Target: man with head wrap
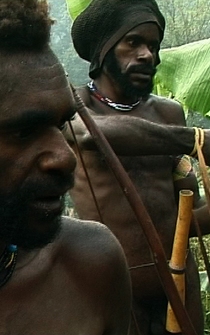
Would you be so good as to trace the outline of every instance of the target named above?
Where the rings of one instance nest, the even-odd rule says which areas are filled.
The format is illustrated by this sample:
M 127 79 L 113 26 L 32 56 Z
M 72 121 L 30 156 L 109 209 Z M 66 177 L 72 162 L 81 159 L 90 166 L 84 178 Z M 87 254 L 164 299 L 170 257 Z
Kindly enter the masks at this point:
M 137 140 L 139 130 L 137 126 L 139 119 L 167 125 L 185 126 L 185 122 L 183 110 L 177 102 L 151 94 L 156 67 L 160 61 L 158 53 L 164 33 L 165 21 L 155 0 L 95 0 L 77 17 L 72 27 L 72 36 L 75 49 L 82 58 L 90 62 L 90 69 L 89 74 L 92 80 L 85 86 L 78 90 L 85 103 L 89 108 L 94 119 L 107 138 L 120 159 L 124 167 L 137 189 L 160 237 L 168 260 L 171 256 L 177 213 L 177 206 L 179 190 L 187 188 L 193 190 L 195 195 L 194 202 L 195 207 L 201 205 L 196 179 L 192 171 L 191 165 L 187 156 L 176 157 L 171 155 L 162 155 L 140 156 Z M 156 271 L 152 256 L 143 232 L 120 188 L 101 155 L 97 150 L 91 137 L 82 127 L 78 117 L 72 122 L 89 177 L 97 200 L 100 216 L 96 208 L 78 152 L 70 132 L 66 134 L 72 147 L 78 156 L 78 162 L 75 172 L 75 186 L 70 192 L 79 216 L 86 219 L 100 219 L 112 230 L 123 246 L 129 265 L 133 288 L 133 310 L 132 325 L 130 334 L 166 334 L 165 327 L 167 300 Z M 203 320 L 197 269 L 190 251 L 187 256 L 186 283 L 186 308 L 198 334 L 203 334 Z

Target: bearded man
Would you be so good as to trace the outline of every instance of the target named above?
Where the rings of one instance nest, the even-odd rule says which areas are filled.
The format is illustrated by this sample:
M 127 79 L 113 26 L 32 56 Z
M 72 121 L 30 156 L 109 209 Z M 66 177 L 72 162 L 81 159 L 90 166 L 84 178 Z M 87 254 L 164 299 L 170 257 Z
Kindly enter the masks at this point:
M 64 70 L 50 47 L 50 30 L 53 22 L 50 17 L 46 0 L 0 0 L 0 76 L 1 80 L 0 93 L 1 100 L 0 117 L 0 229 L 0 334 L 63 335 L 79 334 L 94 335 L 110 334 L 109 335 L 127 334 L 130 315 L 130 280 L 123 251 L 119 243 L 112 233 L 101 224 L 62 217 L 64 195 L 73 185 L 73 173 L 76 163 L 76 159 L 62 133 L 65 122 L 75 114 L 75 102 Z
M 203 204 L 199 195 L 197 182 L 188 156 L 184 155 L 178 156 L 174 154 L 195 152 L 193 148 L 194 129 L 187 130 L 183 110 L 178 102 L 152 94 L 153 78 L 160 60 L 159 55 L 160 44 L 163 38 L 165 26 L 165 20 L 154 0 L 93 0 L 89 6 L 77 17 L 72 26 L 72 37 L 74 46 L 80 57 L 90 62 L 89 74 L 91 81 L 85 86 L 77 89 L 95 121 L 109 141 L 139 193 L 162 242 L 168 260 L 170 260 L 176 223 L 179 193 L 183 188 L 194 191 L 194 210 Z M 75 186 L 69 191 L 80 219 L 100 220 L 111 229 L 122 245 L 129 265 L 133 291 L 133 322 L 130 334 L 154 335 L 167 333 L 165 326 L 166 318 L 167 299 L 157 274 L 154 261 L 144 233 L 120 187 L 90 135 L 83 127 L 78 116 L 72 123 L 77 141 L 77 146 L 69 128 L 66 132 L 66 137 L 78 158 L 78 162 L 75 172 Z M 198 272 L 192 256 L 189 250 L 186 262 L 186 309 L 198 334 L 203 335 L 203 321 Z M 203 232 L 209 232 L 208 224 L 209 216 L 205 206 L 197 211 L 198 219 L 203 225 Z M 168 137 L 174 142 L 170 143 L 165 135 L 170 128 L 180 135 L 184 131 L 182 145 L 179 137 L 175 140 L 173 135 Z M 78 145 L 97 201 L 96 206 L 78 151 Z

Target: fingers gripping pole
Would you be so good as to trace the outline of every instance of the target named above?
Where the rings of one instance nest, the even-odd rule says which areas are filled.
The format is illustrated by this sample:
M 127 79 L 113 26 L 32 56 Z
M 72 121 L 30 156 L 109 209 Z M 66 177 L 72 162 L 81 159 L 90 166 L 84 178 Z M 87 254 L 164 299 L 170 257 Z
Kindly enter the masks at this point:
M 179 196 L 179 206 L 175 234 L 173 246 L 171 259 L 169 265 L 174 281 L 181 299 L 184 304 L 185 298 L 185 268 L 187 247 L 188 247 L 189 230 L 192 217 L 193 199 L 193 192 L 189 190 L 181 190 Z M 180 327 L 177 321 L 170 303 L 168 304 L 167 315 L 166 328 L 168 332 L 175 333 L 180 333 L 181 331 Z

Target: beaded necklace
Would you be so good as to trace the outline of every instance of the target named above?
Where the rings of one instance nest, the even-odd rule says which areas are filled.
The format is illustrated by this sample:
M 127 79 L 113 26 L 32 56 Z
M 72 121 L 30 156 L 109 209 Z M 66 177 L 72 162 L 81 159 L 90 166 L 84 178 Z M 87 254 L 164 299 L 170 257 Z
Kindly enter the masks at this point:
M 132 110 L 137 106 L 138 106 L 141 101 L 141 99 L 132 104 L 128 104 L 116 103 L 114 102 L 110 99 L 101 95 L 97 89 L 92 80 L 91 82 L 87 83 L 87 86 L 92 94 L 100 101 L 105 104 L 116 110 L 123 111 L 123 112 L 127 112 Z
M 12 275 L 16 264 L 17 254 L 17 246 L 12 244 L 10 244 L 10 245 L 6 247 L 4 251 L 0 257 L 0 274 L 4 272 L 5 273 L 2 279 L 0 279 L 0 288 L 7 283 Z

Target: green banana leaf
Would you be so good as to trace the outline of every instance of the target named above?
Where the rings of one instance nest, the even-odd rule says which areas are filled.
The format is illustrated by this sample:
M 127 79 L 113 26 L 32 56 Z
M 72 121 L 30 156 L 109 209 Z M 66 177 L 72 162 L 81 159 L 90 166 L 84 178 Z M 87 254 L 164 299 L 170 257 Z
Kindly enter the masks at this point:
M 207 39 L 168 49 L 164 49 L 160 51 L 161 64 L 158 66 L 158 70 L 155 77 L 155 82 L 154 93 L 165 96 L 171 97 L 182 103 L 185 109 L 189 109 L 193 111 L 197 111 L 206 116 L 210 116 L 210 39 Z
M 90 4 L 91 0 L 66 0 L 67 6 L 68 11 L 70 16 L 72 19 L 73 20 Z

